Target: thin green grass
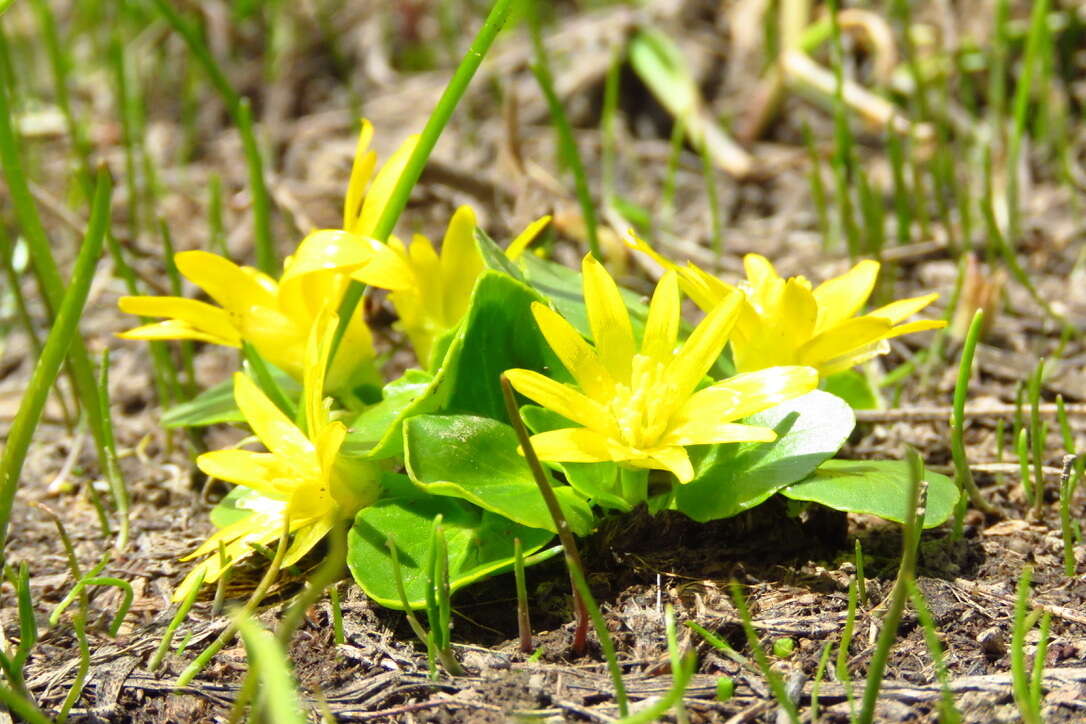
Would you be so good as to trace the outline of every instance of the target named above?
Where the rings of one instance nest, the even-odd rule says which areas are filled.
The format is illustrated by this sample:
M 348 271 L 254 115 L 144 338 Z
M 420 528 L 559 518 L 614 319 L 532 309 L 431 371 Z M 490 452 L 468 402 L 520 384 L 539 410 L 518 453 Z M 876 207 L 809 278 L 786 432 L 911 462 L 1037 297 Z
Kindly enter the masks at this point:
M 105 172 L 100 170 L 90 222 L 67 292 L 63 293 L 54 324 L 51 329 L 8 434 L 0 461 L 0 550 L 4 548 L 15 494 L 23 464 L 50 390 L 69 350 L 82 350 L 87 373 L 90 373 L 90 364 L 77 331 L 78 325 L 102 247 L 107 225 L 111 185 Z M 87 395 L 88 399 L 97 401 L 97 388 L 92 384 Z M 92 426 L 102 436 L 102 426 L 100 422 Z M 0 138 L 7 123 L 0 119 Z M 0 108 L 0 115 L 6 118 L 5 109 Z M 104 438 L 100 449 L 107 449 Z M 99 456 L 105 464 L 106 455 Z

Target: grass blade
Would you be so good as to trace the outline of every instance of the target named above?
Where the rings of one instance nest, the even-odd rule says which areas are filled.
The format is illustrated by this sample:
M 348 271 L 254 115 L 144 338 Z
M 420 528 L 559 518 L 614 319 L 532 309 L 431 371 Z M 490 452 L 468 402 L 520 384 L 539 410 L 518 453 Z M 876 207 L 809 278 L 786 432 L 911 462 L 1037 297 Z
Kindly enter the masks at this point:
M 106 171 L 100 170 L 91 217 L 67 292 L 63 296 L 57 317 L 48 337 L 9 432 L 0 462 L 0 552 L 5 544 L 14 497 L 22 467 L 34 431 L 40 419 L 47 397 L 69 348 L 77 343 L 82 347 L 77 328 L 96 268 L 103 244 L 108 218 L 111 184 Z M 89 374 L 91 364 L 84 356 Z M 0 121 L 0 128 L 8 124 Z M 0 115 L 5 115 L 1 108 Z

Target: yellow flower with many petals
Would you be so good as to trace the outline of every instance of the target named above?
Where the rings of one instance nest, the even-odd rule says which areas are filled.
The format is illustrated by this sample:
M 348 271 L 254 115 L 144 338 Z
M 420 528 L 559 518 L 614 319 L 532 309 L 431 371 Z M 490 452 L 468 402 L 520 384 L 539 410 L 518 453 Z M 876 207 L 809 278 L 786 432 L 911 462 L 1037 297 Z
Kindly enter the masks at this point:
M 701 381 L 720 354 L 739 315 L 743 296 L 732 292 L 714 307 L 679 347 L 680 298 L 677 272 L 669 270 L 658 284 L 652 297 L 640 349 L 636 344 L 629 316 L 613 278 L 590 255 L 583 262 L 584 297 L 595 347 L 590 346 L 566 320 L 543 304 L 532 304 L 533 315 L 546 340 L 577 383 L 577 389 L 530 370 L 515 369 L 505 372 L 516 391 L 581 426 L 538 433 L 530 439 L 540 459 L 561 462 L 615 461 L 631 468 L 662 469 L 672 472 L 680 482 L 688 482 L 695 476 L 686 446 L 718 443 L 774 440 L 776 436 L 772 429 L 734 422 L 759 411 L 812 390 L 817 386 L 817 372 L 807 367 L 777 367 L 720 381 L 698 390 Z
M 389 298 L 400 317 L 399 327 L 407 336 L 420 362 L 429 363 L 433 343 L 440 335 L 453 328 L 465 314 L 476 279 L 483 270 L 484 264 L 474 239 L 476 220 L 471 207 L 463 206 L 456 210 L 448 225 L 439 254 L 429 239 L 416 234 L 408 247 L 393 237 L 386 246 L 374 247 L 372 259 L 354 273 L 354 278 L 370 286 L 390 290 Z M 548 222 L 550 217 L 544 217 L 529 225 L 509 246 L 510 255 L 520 253 Z
M 856 316 L 871 295 L 880 267 L 878 262 L 867 260 L 859 262 L 849 271 L 812 288 L 811 282 L 802 276 L 781 279 L 768 259 L 757 254 L 748 254 L 743 258 L 747 279 L 735 288 L 691 263 L 682 268 L 659 255 L 644 241 L 634 237 L 632 247 L 648 254 L 664 267 L 677 271 L 683 290 L 706 312 L 737 289 L 743 293 L 741 311 L 731 337 L 732 353 L 738 372 L 748 372 L 780 365 L 805 365 L 813 367 L 824 377 L 849 369 L 889 350 L 888 339 L 905 334 L 945 327 L 943 320 L 905 321 L 939 297 L 937 293 L 895 301 L 860 316 Z
M 181 273 L 206 292 L 219 306 L 180 297 L 122 297 L 118 304 L 124 312 L 153 317 L 170 317 L 166 321 L 145 325 L 119 335 L 131 339 L 191 339 L 236 347 L 247 341 L 267 360 L 300 381 L 306 341 L 319 313 L 326 307 L 337 309 L 353 270 L 372 259 L 370 244 L 357 242 L 371 233 L 418 139 L 410 136 L 375 175 L 376 153 L 368 149 L 374 127 L 364 119 L 345 202 L 343 229 L 316 231 L 307 236 L 284 264 L 284 273 L 279 282 L 253 268 L 239 266 L 222 257 L 203 251 L 180 252 L 174 258 Z M 329 376 L 329 389 L 343 393 L 360 384 L 379 384 L 380 379 L 373 364 L 372 334 L 359 314 L 353 317 L 348 325 Z
M 307 435 L 282 413 L 247 376 L 237 372 L 234 377 L 234 397 L 249 426 L 269 452 L 261 453 L 243 450 L 222 450 L 205 453 L 197 458 L 197 465 L 206 475 L 242 486 L 257 494 L 240 499 L 239 505 L 252 511 L 248 516 L 219 530 L 183 560 L 209 556 L 191 571 L 174 593 L 174 600 L 181 600 L 202 573 L 204 582 L 212 582 L 252 551 L 251 544 L 267 544 L 278 539 L 286 528 L 294 537 L 282 563 L 291 566 L 320 541 L 339 520 L 352 515 L 377 497 L 377 469 L 370 463 L 359 461 L 349 462 L 337 456 L 347 431 L 342 422 L 330 421 L 323 400 L 325 372 L 336 318 L 325 314 L 320 324 L 315 325 L 305 351 L 304 392 Z M 224 545 L 228 564 L 223 568 L 218 551 L 220 543 Z

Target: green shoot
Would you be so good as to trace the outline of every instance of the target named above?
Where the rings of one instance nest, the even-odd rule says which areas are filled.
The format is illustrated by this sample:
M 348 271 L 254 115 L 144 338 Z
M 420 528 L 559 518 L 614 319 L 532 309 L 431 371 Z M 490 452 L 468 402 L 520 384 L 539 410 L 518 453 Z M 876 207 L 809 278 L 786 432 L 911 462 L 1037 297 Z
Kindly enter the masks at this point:
M 517 616 L 520 651 L 526 655 L 532 652 L 532 636 L 525 575 L 522 545 L 520 538 L 516 537 L 514 541 L 514 570 L 517 599 Z
M 148 665 L 148 669 L 153 672 L 158 669 L 170 648 L 174 636 L 182 621 L 186 618 L 198 595 L 203 582 L 203 572 L 201 572 L 192 586 L 168 625 L 160 643 Z
M 256 622 L 249 612 L 243 610 L 237 617 L 234 622 L 244 642 L 250 663 L 251 671 L 255 671 L 260 681 L 265 720 L 278 724 L 302 724 L 308 720 L 302 711 L 297 685 L 290 671 L 286 652 L 280 641 Z
M 1033 513 L 1036 518 L 1040 516 L 1044 500 L 1044 492 L 1045 488 L 1043 467 L 1046 433 L 1046 426 L 1040 417 L 1041 386 L 1043 382 L 1045 367 L 1045 359 L 1041 358 L 1029 380 L 1027 393 L 1030 405 L 1029 430 L 1033 468 Z
M 577 622 L 572 647 L 577 656 L 583 654 L 586 644 L 588 612 L 586 608 L 587 602 L 582 599 L 580 588 L 576 583 L 576 576 L 583 578 L 583 565 L 571 529 L 532 445 L 515 399 L 513 388 L 506 377 L 502 375 L 500 379 L 506 408 L 519 443 L 553 520 L 564 550 L 571 578 Z
M 454 73 L 423 128 L 418 141 L 392 191 L 374 229 L 374 238 L 382 242 L 386 242 L 407 204 L 411 191 L 418 182 L 429 156 L 478 68 L 510 13 L 515 0 L 495 0 L 488 16 Z M 365 286 L 357 282 L 351 282 L 344 294 L 338 310 L 339 322 L 333 338 L 328 364 L 332 364 L 342 338 L 363 294 Z M 160 3 L 166 0 L 155 0 Z
M 1025 655 L 1025 639 L 1031 625 L 1027 623 L 1027 612 L 1032 574 L 1032 568 L 1026 565 L 1018 581 L 1013 626 L 1011 653 L 1011 669 L 1014 698 L 1023 721 L 1027 724 L 1042 724 L 1043 720 L 1040 707 L 1041 700 L 1039 686 L 1035 689 L 1030 672 L 1026 670 Z
M 534 60 L 531 69 L 544 96 L 557 134 L 560 156 L 564 164 L 569 167 L 574 176 L 575 190 L 584 220 L 590 251 L 599 260 L 603 260 L 598 234 L 598 223 L 594 204 L 591 197 L 584 162 L 577 147 L 573 134 L 572 128 L 555 90 L 548 55 L 544 46 L 538 14 L 538 0 L 531 0 L 531 34 L 534 53 Z
M 89 359 L 76 330 L 94 274 L 103 243 L 108 216 L 110 182 L 103 169 L 99 174 L 92 214 L 68 289 L 58 305 L 58 313 L 8 434 L 0 462 L 0 552 L 6 540 L 13 502 L 20 475 L 33 433 L 40 419 L 47 397 L 69 348 L 82 351 L 82 362 L 74 366 L 90 375 L 91 384 L 84 399 L 97 400 L 97 395 Z M 10 129 L 5 108 L 0 108 L 0 149 L 3 145 L 4 129 Z M 98 439 L 103 441 L 100 450 L 106 449 L 98 421 L 91 423 L 92 430 L 97 430 Z M 5 158 L 5 167 L 10 175 L 15 172 L 7 166 Z
M 768 683 L 773 695 L 792 724 L 798 724 L 799 720 L 796 704 L 789 695 L 784 682 L 776 671 L 772 667 L 753 626 L 752 619 L 740 585 L 733 580 L 730 586 L 731 596 L 739 614 L 744 632 L 759 670 Z
M 810 720 L 813 722 L 819 721 L 819 692 L 820 686 L 825 674 L 832 651 L 832 642 L 826 642 L 823 646 L 822 650 L 813 680 L 811 692 Z
M 876 705 L 891 647 L 897 638 L 898 628 L 908 596 L 908 582 L 914 578 L 922 526 L 925 490 L 923 462 L 916 450 L 910 447 L 905 451 L 910 473 L 910 486 L 906 521 L 904 526 L 903 547 L 898 576 L 889 598 L 889 604 L 869 667 L 861 709 L 856 720 L 859 724 L 870 724 L 874 718 Z
M 581 566 L 567 552 L 566 557 L 567 566 L 575 588 L 588 612 L 605 656 L 615 691 L 615 698 L 621 717 L 628 716 L 628 699 L 616 652 L 605 621 L 587 583 Z M 653 721 L 657 717 L 653 716 L 644 721 Z M 670 708 L 670 704 L 665 710 Z
M 951 422 L 951 446 L 955 472 L 955 481 L 959 487 L 960 497 L 955 509 L 953 536 L 961 537 L 966 495 L 977 508 L 988 513 L 996 512 L 993 506 L 986 501 L 976 485 L 966 456 L 964 442 L 964 431 L 965 421 L 964 410 L 976 347 L 983 324 L 983 310 L 978 309 L 974 315 L 962 349 L 954 395 Z
M 954 704 L 953 694 L 950 688 L 950 678 L 944 657 L 944 653 L 932 615 L 926 604 L 923 596 L 914 580 L 909 579 L 907 585 L 911 601 L 916 611 L 924 632 L 925 641 L 932 658 L 937 678 L 941 688 L 941 697 L 939 708 L 941 724 L 956 724 L 961 721 L 961 716 Z
M 854 554 L 855 558 L 856 576 L 860 605 L 866 607 L 867 603 L 867 598 L 866 583 L 864 567 L 864 557 L 861 543 L 858 537 L 855 541 L 855 549 Z
M 265 183 L 262 158 L 253 132 L 251 112 L 248 99 L 242 97 L 233 88 L 201 37 L 199 31 L 188 21 L 166 0 L 153 0 L 153 4 L 160 14 L 185 41 L 191 53 L 198 61 L 222 99 L 240 133 L 249 174 L 249 187 L 253 200 L 254 238 L 258 267 L 267 274 L 275 275 L 278 264 L 271 232 L 270 211 L 270 201 Z
M 279 539 L 275 556 L 264 575 L 243 607 L 239 615 L 249 615 L 257 608 L 278 575 L 284 557 L 286 553 L 289 536 L 289 517 L 284 522 L 284 529 Z M 178 677 L 175 686 L 179 688 L 186 686 L 202 671 L 216 654 L 228 643 L 232 641 L 238 630 L 235 618 L 222 632 Z
M 127 544 L 130 526 L 129 513 L 129 500 L 127 488 L 119 466 L 113 427 L 109 393 L 109 348 L 103 350 L 99 371 L 98 399 L 100 404 L 99 415 L 101 422 L 105 445 L 106 458 L 105 463 L 105 472 L 113 498 L 119 521 L 118 534 L 115 544 L 116 551 L 123 551 Z

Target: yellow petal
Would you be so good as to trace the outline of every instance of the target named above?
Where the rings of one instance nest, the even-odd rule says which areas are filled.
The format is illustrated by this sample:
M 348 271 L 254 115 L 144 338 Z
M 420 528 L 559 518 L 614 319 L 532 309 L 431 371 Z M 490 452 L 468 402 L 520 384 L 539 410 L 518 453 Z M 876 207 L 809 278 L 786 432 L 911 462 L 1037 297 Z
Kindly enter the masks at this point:
M 718 444 L 740 442 L 772 442 L 777 438 L 776 434 L 772 429 L 760 426 L 722 422 L 706 421 L 685 429 L 682 434 L 677 433 L 669 434 L 663 441 L 674 444 L 686 446 L 691 445 Z
M 818 306 L 818 318 L 815 328 L 815 334 L 820 333 L 852 317 L 864 306 L 872 291 L 880 269 L 879 263 L 871 260 L 864 260 L 855 265 L 852 269 L 840 276 L 826 281 L 813 290 L 813 294 Z
M 691 394 L 707 371 L 719 357 L 738 316 L 743 296 L 738 293 L 732 293 L 712 310 L 698 325 L 684 343 L 682 347 L 668 367 L 666 377 L 674 386 L 676 398 L 682 400 Z
M 334 421 L 325 425 L 315 441 L 321 468 L 321 473 L 324 478 L 328 479 L 334 468 L 341 447 L 347 433 L 347 429 L 340 421 Z
M 743 261 L 744 267 L 749 283 L 756 289 L 770 283 L 771 281 L 780 279 L 772 264 L 765 257 L 758 254 L 751 253 L 744 256 Z
M 624 241 L 627 247 L 635 251 L 638 251 L 648 256 L 659 265 L 666 270 L 674 269 L 677 270 L 678 266 L 673 262 L 667 259 L 660 254 L 649 244 L 644 240 L 632 229 L 629 229 L 627 238 Z
M 777 322 L 770 333 L 775 336 L 781 336 L 794 341 L 793 344 L 801 344 L 811 337 L 816 326 L 816 321 L 820 310 L 810 289 L 799 278 L 791 278 L 786 282 L 778 311 Z M 769 330 L 762 329 L 761 333 L 766 334 Z
M 230 337 L 223 337 L 211 334 L 201 330 L 195 329 L 187 323 L 176 320 L 168 320 L 162 322 L 145 325 L 122 332 L 116 336 L 124 339 L 139 340 L 174 340 L 187 339 L 234 347 L 240 347 L 240 338 L 235 334 Z
M 211 536 L 193 552 L 181 558 L 183 562 L 218 550 L 219 541 L 227 544 L 228 557 L 240 560 L 249 549 L 246 542 L 253 541 L 262 543 L 278 538 L 283 528 L 283 521 L 281 515 L 256 512 L 219 530 Z
M 312 232 L 305 237 L 292 255 L 290 262 L 279 282 L 280 288 L 296 278 L 319 270 L 353 271 L 369 262 L 375 253 L 373 247 L 362 238 L 342 230 L 330 229 L 320 229 Z
M 373 287 L 395 291 L 414 289 L 417 285 L 415 274 L 408 261 L 407 255 L 401 244 L 392 239 L 386 247 L 373 240 L 369 242 L 375 248 L 375 252 L 368 264 L 352 274 L 352 278 Z
M 328 515 L 298 528 L 293 540 L 285 555 L 281 565 L 285 567 L 294 564 L 320 542 L 331 529 L 335 520 L 334 516 Z
M 531 306 L 534 318 L 548 344 L 585 394 L 589 397 L 598 401 L 608 400 L 613 394 L 614 383 L 593 349 L 585 341 L 579 332 L 562 317 L 546 306 L 534 301 Z
M 896 324 L 919 312 L 939 297 L 937 292 L 922 296 L 895 301 L 870 312 L 866 315 L 888 319 L 891 323 Z
M 381 168 L 377 173 L 367 192 L 357 219 L 353 226 L 347 230 L 365 237 L 372 237 L 377 223 L 387 204 L 394 188 L 419 140 L 419 136 L 415 134 L 408 137 Z
M 351 228 L 359 213 L 365 191 L 373 172 L 377 160 L 375 151 L 367 151 L 373 136 L 374 130 L 372 125 L 368 120 L 363 118 L 361 122 L 361 128 L 353 161 L 347 192 L 344 200 L 343 223 L 343 229 Z
M 259 453 L 243 450 L 233 450 L 227 449 L 209 452 L 198 456 L 196 463 L 200 470 L 210 477 L 250 488 L 271 499 L 288 500 L 289 492 L 280 484 L 284 471 L 282 463 L 276 456 L 270 453 Z
M 483 268 L 483 262 L 475 243 L 476 218 L 471 208 L 467 206 L 461 206 L 454 214 L 449 223 L 442 243 L 440 259 L 440 270 L 442 301 L 445 323 L 451 326 L 462 317 L 467 308 L 470 296 L 476 281 Z
M 707 313 L 716 307 L 728 294 L 738 290 L 689 262 L 686 267 L 678 269 L 680 277 L 680 285 L 684 293 L 703 311 Z
M 836 358 L 853 350 L 884 338 L 890 333 L 891 325 L 888 320 L 867 316 L 848 320 L 819 334 L 799 348 L 797 363 L 818 367 L 822 362 Z
M 118 305 L 122 312 L 144 316 L 161 317 L 169 317 L 185 323 L 193 329 L 215 338 L 232 340 L 235 347 L 240 343 L 239 332 L 232 322 L 229 314 L 221 308 L 200 301 L 179 297 L 128 296 L 118 299 Z
M 635 343 L 629 316 L 616 284 L 601 264 L 588 254 L 582 263 L 584 296 L 588 318 L 597 354 L 612 378 L 620 382 L 628 383 L 630 379 L 632 358 L 635 353 Z
M 883 339 L 888 339 L 906 334 L 924 331 L 939 329 L 947 326 L 947 322 L 943 320 L 919 320 L 899 325 L 893 327 L 888 335 Z
M 658 283 L 651 299 L 642 342 L 642 354 L 665 364 L 670 361 L 677 342 L 680 317 L 680 300 L 677 273 L 673 270 L 668 270 Z
M 197 250 L 180 252 L 175 255 L 175 262 L 179 270 L 183 275 L 201 288 L 224 309 L 239 313 L 253 306 L 275 306 L 275 299 L 265 286 L 239 266 L 219 255 Z
M 540 460 L 562 462 L 601 462 L 626 459 L 609 438 L 595 431 L 584 428 L 566 428 L 536 434 L 531 437 L 532 446 Z
M 818 386 L 818 372 L 810 367 L 773 367 L 734 376 L 697 392 L 688 399 L 675 415 L 665 440 L 672 444 L 704 444 L 692 441 L 698 438 L 700 429 L 709 430 L 719 425 L 740 419 L 811 391 Z
M 262 443 L 274 454 L 301 474 L 310 474 L 317 466 L 314 446 L 301 432 L 264 394 L 248 377 L 239 372 L 234 374 L 234 393 L 237 404 L 248 423 Z
M 303 378 L 303 393 L 304 397 L 307 429 L 311 440 L 317 440 L 327 423 L 327 413 L 323 405 L 326 372 L 332 341 L 339 318 L 326 307 L 314 322 L 307 342 Z
M 441 266 L 441 261 L 432 244 L 428 238 L 420 234 L 415 234 L 408 249 L 409 262 L 415 275 L 415 290 L 422 297 L 430 302 L 425 310 L 426 316 L 438 320 L 444 319 L 444 310 L 441 306 L 442 297 L 441 292 L 442 285 Z
M 525 250 L 538 235 L 543 228 L 550 222 L 552 217 L 550 215 L 546 215 L 528 225 L 509 245 L 505 251 L 506 257 L 510 260 L 516 260 Z
M 614 424 L 609 412 L 604 406 L 569 387 L 531 370 L 511 369 L 504 373 L 512 385 L 518 392 L 546 408 L 555 412 L 570 420 L 594 429 L 610 431 Z
M 681 484 L 689 482 L 694 478 L 693 468 L 687 452 L 683 447 L 673 446 L 654 449 L 650 452 L 648 461 L 652 468 L 664 469 L 674 474 Z M 638 467 L 649 467 L 643 461 L 630 461 Z

